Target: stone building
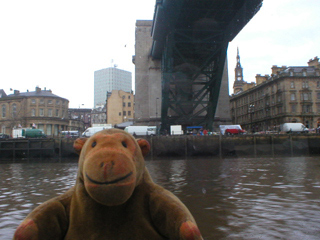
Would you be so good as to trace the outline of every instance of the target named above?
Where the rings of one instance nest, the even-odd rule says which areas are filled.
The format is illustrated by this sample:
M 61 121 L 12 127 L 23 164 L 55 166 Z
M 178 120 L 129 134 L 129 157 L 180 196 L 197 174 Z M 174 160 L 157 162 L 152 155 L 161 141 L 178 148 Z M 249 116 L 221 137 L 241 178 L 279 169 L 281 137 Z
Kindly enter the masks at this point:
M 92 110 L 91 115 L 91 120 L 92 124 L 106 124 L 107 122 L 106 108 L 106 104 L 99 104 Z
M 241 88 L 244 90 L 235 92 L 230 98 L 230 105 L 232 121 L 235 124 L 240 124 L 242 127 L 250 132 L 265 131 L 278 131 L 280 124 L 288 122 L 300 122 L 304 124 L 309 128 L 317 128 L 320 124 L 320 67 L 319 58 L 317 57 L 308 61 L 308 66 L 272 66 L 272 75 L 261 76 L 260 74 L 256 75 L 256 84 L 249 84 L 243 81 L 242 86 L 238 83 L 234 85 L 234 90 Z
M 106 107 L 107 113 L 107 123 L 113 125 L 129 121 L 132 121 L 134 117 L 134 96 L 132 92 L 127 92 L 120 90 L 113 90 L 112 92 L 107 94 L 107 109 Z
M 55 136 L 59 134 L 59 131 L 67 130 L 68 126 L 68 109 L 69 101 L 66 99 L 53 94 L 51 90 L 42 89 L 38 87 L 33 91 L 21 92 L 15 89 L 13 94 L 8 95 L 2 90 L 0 90 L 0 101 L 1 111 L 0 124 L 1 132 L 6 134 L 11 135 L 13 128 L 18 127 L 35 127 L 42 130 L 49 136 Z
M 86 129 L 91 126 L 91 115 L 92 109 L 84 108 L 79 108 L 70 108 L 68 109 L 68 113 L 69 123 L 68 130 L 73 131 L 77 131 L 80 133 L 82 133 Z

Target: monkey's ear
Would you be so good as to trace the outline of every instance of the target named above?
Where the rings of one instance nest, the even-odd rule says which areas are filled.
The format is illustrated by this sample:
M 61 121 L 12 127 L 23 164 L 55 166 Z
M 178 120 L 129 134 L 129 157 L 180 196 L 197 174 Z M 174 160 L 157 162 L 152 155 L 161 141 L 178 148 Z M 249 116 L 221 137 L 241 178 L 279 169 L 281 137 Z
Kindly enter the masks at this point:
M 143 139 L 136 139 L 136 142 L 137 140 L 139 146 L 140 146 L 141 151 L 144 157 L 148 155 L 147 154 L 149 153 L 151 147 L 150 146 L 149 142 L 147 140 Z
M 87 140 L 89 138 L 77 138 L 74 142 L 73 147 L 74 149 L 77 154 L 80 154 L 83 146 Z

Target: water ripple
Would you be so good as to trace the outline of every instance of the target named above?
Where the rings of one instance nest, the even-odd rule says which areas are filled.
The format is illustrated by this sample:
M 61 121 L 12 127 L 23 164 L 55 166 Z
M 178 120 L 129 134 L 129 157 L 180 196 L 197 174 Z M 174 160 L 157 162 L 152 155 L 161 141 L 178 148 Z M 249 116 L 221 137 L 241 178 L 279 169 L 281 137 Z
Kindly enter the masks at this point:
M 237 239 L 261 239 L 265 240 L 282 239 L 298 240 L 303 239 L 320 239 L 320 209 L 319 200 L 320 196 L 319 187 L 320 189 L 318 158 L 290 158 L 268 159 L 258 158 L 253 159 L 192 160 L 154 161 L 147 162 L 150 173 L 155 181 L 177 195 L 187 206 L 195 218 L 205 240 L 218 239 L 232 240 Z M 2 183 L 0 190 L 0 239 L 11 239 L 15 229 L 30 211 L 41 203 L 66 191 L 74 185 L 77 168 L 77 163 L 53 164 L 31 164 L 0 164 L 0 179 Z

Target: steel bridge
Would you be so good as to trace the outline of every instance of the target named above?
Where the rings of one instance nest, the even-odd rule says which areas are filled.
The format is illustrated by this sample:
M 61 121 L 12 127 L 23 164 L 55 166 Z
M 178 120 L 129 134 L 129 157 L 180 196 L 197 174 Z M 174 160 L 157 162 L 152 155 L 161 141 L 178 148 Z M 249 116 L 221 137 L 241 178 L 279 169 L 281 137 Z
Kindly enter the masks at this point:
M 170 125 L 180 124 L 185 126 L 196 125 L 200 125 L 212 130 L 215 113 L 219 96 L 220 86 L 226 60 L 228 44 L 241 30 L 259 10 L 262 5 L 262 0 L 156 0 L 155 10 L 152 29 L 152 37 L 153 41 L 152 45 L 151 54 L 152 58 L 161 61 L 162 87 L 161 130 L 168 129 Z

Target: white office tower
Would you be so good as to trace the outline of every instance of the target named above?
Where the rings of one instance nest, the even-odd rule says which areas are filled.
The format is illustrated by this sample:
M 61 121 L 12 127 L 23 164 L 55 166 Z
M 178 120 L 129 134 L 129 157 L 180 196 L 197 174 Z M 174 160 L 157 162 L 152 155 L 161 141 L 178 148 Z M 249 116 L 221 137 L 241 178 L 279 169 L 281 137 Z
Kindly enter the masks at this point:
M 111 67 L 99 70 L 98 70 L 94 72 L 94 106 L 98 105 L 99 104 L 106 104 L 107 92 L 112 92 L 112 90 L 122 90 L 126 92 L 131 92 L 132 90 L 132 73 L 124 70 L 119 69 L 115 67 Z

